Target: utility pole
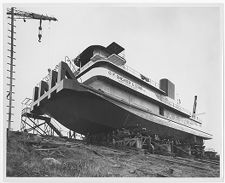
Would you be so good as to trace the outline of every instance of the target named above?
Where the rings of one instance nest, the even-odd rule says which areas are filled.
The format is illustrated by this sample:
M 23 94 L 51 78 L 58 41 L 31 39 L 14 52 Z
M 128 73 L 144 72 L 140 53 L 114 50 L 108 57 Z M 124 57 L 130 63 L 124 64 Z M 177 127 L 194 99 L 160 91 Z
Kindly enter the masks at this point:
M 14 57 L 14 52 L 15 54 L 14 47 L 16 46 L 14 42 L 16 40 L 14 34 L 15 36 L 15 20 L 21 19 L 25 21 L 23 22 L 26 22 L 26 19 L 35 19 L 40 21 L 40 25 L 38 29 L 39 30 L 38 37 L 38 41 L 41 42 L 42 34 L 42 21 L 45 20 L 52 21 L 56 21 L 58 20 L 54 17 L 51 17 L 34 13 L 17 10 L 15 7 L 11 7 L 10 9 L 7 9 L 7 14 L 9 19 L 11 20 L 10 23 L 8 23 L 10 26 L 10 30 L 7 30 L 10 32 L 10 36 L 7 37 L 10 39 L 10 42 L 8 43 L 10 47 L 11 48 L 7 50 L 10 52 L 10 56 L 7 57 L 11 60 L 9 61 L 11 62 L 7 63 L 9 66 L 9 70 L 6 70 L 9 72 L 9 76 L 7 78 L 9 79 L 9 83 L 6 84 L 9 86 L 9 90 L 7 96 L 6 95 L 8 102 L 9 100 L 9 105 L 7 106 L 9 109 L 7 115 L 8 113 L 8 130 L 11 130 L 12 115 L 13 115 L 12 111 L 13 110 L 11 109 L 15 107 L 11 104 L 14 100 L 12 96 L 14 94 L 13 89 L 14 85 L 15 86 L 12 81 L 16 79 L 13 76 L 15 72 L 15 70 L 13 70 L 15 66 L 14 64 L 14 60 L 16 60 Z

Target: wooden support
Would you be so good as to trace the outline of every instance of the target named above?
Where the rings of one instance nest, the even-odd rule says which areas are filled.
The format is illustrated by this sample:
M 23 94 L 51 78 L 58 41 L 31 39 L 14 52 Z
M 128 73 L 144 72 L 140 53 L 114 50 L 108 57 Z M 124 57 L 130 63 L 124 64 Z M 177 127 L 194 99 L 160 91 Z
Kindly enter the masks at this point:
M 36 131 L 41 135 L 43 134 L 37 130 L 36 127 L 34 127 L 27 122 L 25 120 L 21 119 L 23 123 L 24 123 L 34 130 Z M 42 129 L 38 127 L 40 129 L 41 129 L 42 132 L 46 135 L 47 135 Z M 35 124 L 32 120 L 31 121 Z

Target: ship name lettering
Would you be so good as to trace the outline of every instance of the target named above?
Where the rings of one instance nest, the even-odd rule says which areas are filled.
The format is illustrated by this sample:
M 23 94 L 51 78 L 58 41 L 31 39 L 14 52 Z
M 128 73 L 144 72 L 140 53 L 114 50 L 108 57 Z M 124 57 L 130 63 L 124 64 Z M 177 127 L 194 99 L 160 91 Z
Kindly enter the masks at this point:
M 127 85 L 135 89 L 142 90 L 144 89 L 139 85 L 138 84 L 133 82 L 126 78 L 124 78 L 124 77 L 117 74 L 111 71 L 108 71 L 108 74 L 112 76 L 115 76 L 115 74 L 118 81 Z

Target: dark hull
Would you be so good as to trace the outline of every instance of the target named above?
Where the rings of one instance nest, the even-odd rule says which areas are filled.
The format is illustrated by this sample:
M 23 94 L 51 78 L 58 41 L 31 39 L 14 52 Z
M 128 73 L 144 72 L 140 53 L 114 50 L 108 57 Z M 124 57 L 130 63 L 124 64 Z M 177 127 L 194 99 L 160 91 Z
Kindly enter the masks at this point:
M 175 137 L 181 139 L 185 139 L 193 135 L 203 137 L 203 139 L 208 139 L 209 137 L 206 133 L 172 122 L 167 119 L 165 119 L 129 105 L 124 102 L 106 95 L 102 91 L 97 91 L 84 85 L 80 84 L 75 80 L 64 79 L 53 88 L 47 92 L 39 99 L 33 103 L 33 112 L 37 113 L 48 114 L 66 127 L 74 131 L 82 134 L 104 132 L 117 128 L 135 126 L 139 123 L 141 126 L 151 130 L 153 134 L 159 134 L 160 136 L 171 137 Z M 49 99 L 47 95 L 51 95 Z M 38 106 L 39 101 L 40 105 Z

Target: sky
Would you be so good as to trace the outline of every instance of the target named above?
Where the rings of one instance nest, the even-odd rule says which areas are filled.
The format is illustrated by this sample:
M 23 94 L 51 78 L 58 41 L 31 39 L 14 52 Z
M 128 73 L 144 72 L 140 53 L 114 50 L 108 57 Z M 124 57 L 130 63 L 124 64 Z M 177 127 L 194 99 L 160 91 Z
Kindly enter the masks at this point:
M 59 20 L 56 22 L 48 22 L 44 21 L 42 24 L 43 32 L 42 42 L 38 43 L 38 31 L 39 21 L 35 20 L 28 20 L 24 22 L 21 20 L 16 21 L 16 42 L 15 67 L 16 73 L 14 102 L 15 106 L 12 126 L 14 130 L 18 130 L 20 126 L 21 104 L 22 100 L 27 97 L 32 98 L 33 88 L 42 78 L 48 74 L 48 68 L 52 68 L 67 56 L 73 59 L 87 47 L 94 44 L 107 46 L 112 42 L 116 42 L 125 48 L 125 57 L 128 65 L 143 74 L 158 82 L 162 78 L 167 78 L 175 84 L 176 96 L 181 99 L 181 105 L 190 111 L 192 111 L 194 99 L 194 95 L 198 95 L 197 113 L 203 113 L 198 116 L 204 121 L 202 125 L 204 130 L 213 135 L 213 139 L 205 142 L 207 147 L 213 148 L 221 154 L 222 150 L 222 132 L 224 128 L 222 118 L 222 84 L 223 80 L 222 47 L 222 34 L 223 30 L 222 23 L 222 7 L 209 5 L 177 6 L 159 6 L 148 4 L 96 4 L 12 4 L 20 10 L 55 16 Z M 6 8 L 13 6 L 5 3 L 4 7 L 3 24 L 4 24 L 3 37 L 4 60 L 3 67 L 4 78 L 3 82 L 3 98 L 4 106 L 7 105 L 6 97 L 7 93 L 6 78 L 7 74 L 6 70 L 8 67 L 6 63 L 10 60 L 7 57 L 8 40 L 7 33 L 9 20 L 5 17 Z M 4 127 L 7 128 L 6 117 L 6 107 L 4 107 Z

